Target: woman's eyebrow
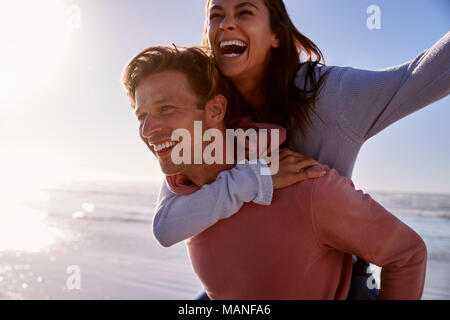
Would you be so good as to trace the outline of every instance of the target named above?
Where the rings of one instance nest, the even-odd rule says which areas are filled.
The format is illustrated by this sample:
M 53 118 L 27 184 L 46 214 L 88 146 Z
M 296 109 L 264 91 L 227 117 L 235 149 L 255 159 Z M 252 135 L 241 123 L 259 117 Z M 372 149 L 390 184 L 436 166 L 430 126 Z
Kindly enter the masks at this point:
M 210 7 L 209 11 L 210 9 L 210 11 L 215 10 L 221 10 L 222 8 L 222 7 L 218 5 L 213 5 L 215 6 Z
M 239 9 L 246 6 L 250 6 L 255 8 L 255 9 L 259 10 L 259 8 L 254 4 L 250 2 L 243 2 L 235 6 L 236 9 Z M 223 8 L 219 5 L 215 5 L 210 8 L 210 11 L 215 10 L 222 10 Z
M 259 8 L 254 4 L 250 2 L 243 2 L 239 4 L 236 7 L 236 9 L 239 9 L 246 6 L 250 6 L 255 8 L 255 9 L 259 10 Z

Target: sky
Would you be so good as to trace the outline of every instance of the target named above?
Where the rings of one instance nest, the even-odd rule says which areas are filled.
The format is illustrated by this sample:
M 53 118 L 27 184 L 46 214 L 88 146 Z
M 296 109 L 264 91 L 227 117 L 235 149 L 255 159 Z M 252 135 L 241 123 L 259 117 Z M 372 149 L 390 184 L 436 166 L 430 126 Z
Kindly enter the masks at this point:
M 0 38 L 2 42 L 0 56 L 0 155 L 1 191 L 46 186 L 72 179 L 131 180 L 160 181 L 162 177 L 157 161 L 139 139 L 138 126 L 120 81 L 124 67 L 133 56 L 148 46 L 177 44 L 188 46 L 200 44 L 205 13 L 203 0 L 73 0 L 12 1 L 0 0 Z M 438 41 L 450 28 L 450 2 L 446 0 L 285 0 L 286 5 L 294 22 L 301 32 L 314 41 L 324 53 L 326 64 L 376 70 L 398 65 L 411 60 Z M 353 179 L 357 187 L 365 190 L 450 193 L 450 96 L 404 119 L 386 129 L 364 145 L 356 163 Z M 366 11 L 370 5 L 378 5 L 381 10 L 381 30 L 368 30 L 366 22 L 369 16 Z

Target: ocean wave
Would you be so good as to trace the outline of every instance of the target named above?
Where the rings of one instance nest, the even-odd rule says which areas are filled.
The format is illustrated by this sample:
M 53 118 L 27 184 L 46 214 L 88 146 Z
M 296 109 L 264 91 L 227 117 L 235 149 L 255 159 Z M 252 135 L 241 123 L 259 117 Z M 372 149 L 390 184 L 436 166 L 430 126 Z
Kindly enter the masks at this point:
M 436 210 L 413 209 L 407 208 L 397 208 L 392 210 L 392 213 L 393 212 L 400 215 L 409 215 L 425 217 L 434 218 L 439 218 L 450 219 L 450 212 L 448 211 Z
M 373 198 L 390 211 L 395 214 L 404 215 L 410 215 L 435 218 L 441 218 L 450 219 L 450 195 L 428 194 L 391 193 L 377 192 L 372 194 Z
M 134 223 L 145 223 L 147 224 L 152 222 L 152 218 L 136 217 L 126 217 L 110 216 L 106 217 L 88 216 L 81 216 L 83 217 L 78 217 L 75 219 L 79 220 L 83 220 L 97 222 L 113 222 Z
M 446 252 L 442 251 L 436 252 L 430 251 L 432 252 L 428 252 L 428 259 L 430 260 L 445 261 L 449 261 L 450 263 L 450 252 Z

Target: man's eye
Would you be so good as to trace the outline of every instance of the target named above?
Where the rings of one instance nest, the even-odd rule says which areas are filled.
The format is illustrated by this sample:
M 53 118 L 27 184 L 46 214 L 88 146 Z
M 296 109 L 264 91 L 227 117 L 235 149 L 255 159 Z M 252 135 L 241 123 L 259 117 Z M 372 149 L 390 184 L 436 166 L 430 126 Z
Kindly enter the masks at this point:
M 168 111 L 172 109 L 174 107 L 170 106 L 163 106 L 162 108 L 161 106 L 161 111 L 164 111 L 162 112 L 167 111 Z
M 145 119 L 146 115 L 142 114 L 143 115 L 139 115 L 137 119 L 140 121 L 143 121 Z

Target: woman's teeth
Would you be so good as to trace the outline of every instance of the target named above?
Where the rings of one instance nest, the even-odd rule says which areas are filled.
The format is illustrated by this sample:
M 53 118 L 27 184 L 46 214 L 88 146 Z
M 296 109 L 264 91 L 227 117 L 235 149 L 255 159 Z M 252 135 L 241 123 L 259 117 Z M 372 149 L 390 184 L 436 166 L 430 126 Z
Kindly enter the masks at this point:
M 232 40 L 230 41 L 222 41 L 220 44 L 220 46 L 222 49 L 227 46 L 237 46 L 246 48 L 247 46 L 243 41 L 237 40 Z
M 177 143 L 175 142 L 167 142 L 162 144 L 156 145 L 153 146 L 155 151 L 158 152 L 163 151 L 172 147 Z
M 224 54 L 225 57 L 234 57 L 239 56 L 242 54 L 232 53 L 230 54 Z
M 226 57 L 234 57 L 242 55 L 246 50 L 247 48 L 247 44 L 242 41 L 238 40 L 232 40 L 228 41 L 223 41 L 219 43 L 220 49 L 221 49 L 221 53 Z

